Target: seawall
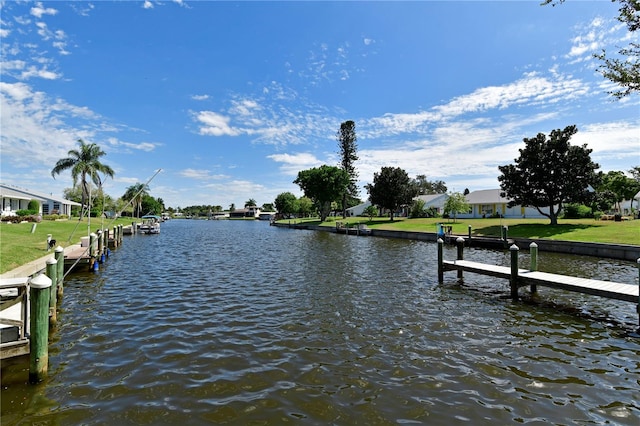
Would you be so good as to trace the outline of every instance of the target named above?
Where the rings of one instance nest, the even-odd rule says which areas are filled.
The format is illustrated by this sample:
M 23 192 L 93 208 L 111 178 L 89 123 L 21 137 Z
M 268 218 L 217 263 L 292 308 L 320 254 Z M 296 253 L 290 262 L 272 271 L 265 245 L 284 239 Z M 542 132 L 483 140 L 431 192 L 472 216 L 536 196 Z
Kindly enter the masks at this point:
M 514 243 L 521 249 L 526 250 L 532 242 L 536 243 L 540 251 L 580 255 L 623 260 L 636 262 L 640 257 L 640 246 L 619 244 L 596 243 L 559 240 L 514 238 L 509 238 L 509 243 L 505 245 L 504 241 L 498 238 L 480 237 L 472 237 L 470 245 L 476 247 L 483 247 L 493 249 L 501 249 L 508 248 L 508 244 Z M 370 236 L 388 238 L 395 238 L 437 242 L 437 234 L 432 232 L 414 232 L 390 230 L 371 229 Z M 296 229 L 303 229 L 328 232 L 336 232 L 334 228 L 327 226 L 297 224 L 275 223 L 274 226 Z M 467 235 L 453 235 L 446 238 L 453 241 L 458 237 L 468 238 Z

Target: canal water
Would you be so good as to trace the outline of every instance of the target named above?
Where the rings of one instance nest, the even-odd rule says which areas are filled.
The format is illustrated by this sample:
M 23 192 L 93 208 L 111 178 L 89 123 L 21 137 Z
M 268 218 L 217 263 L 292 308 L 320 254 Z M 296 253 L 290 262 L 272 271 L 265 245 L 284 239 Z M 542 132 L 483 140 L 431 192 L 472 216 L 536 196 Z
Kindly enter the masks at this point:
M 407 424 L 513 424 L 524 423 L 637 425 L 640 417 L 640 340 L 629 335 L 639 324 L 634 304 L 541 289 L 541 300 L 511 302 L 507 281 L 469 274 L 460 286 L 454 273 L 445 273 L 445 284 L 437 284 L 436 245 L 431 243 L 277 228 L 260 221 L 200 221 L 176 220 L 163 223 L 161 234 L 128 236 L 97 273 L 68 275 L 58 319 L 59 325 L 51 337 L 48 379 L 37 385 L 28 385 L 28 360 L 2 364 L 1 425 L 118 425 L 299 424 L 368 425 Z M 540 253 L 540 270 L 637 283 L 638 273 L 634 263 Z M 508 265 L 508 252 L 468 249 L 465 258 Z M 445 258 L 455 258 L 454 249 L 447 247 Z

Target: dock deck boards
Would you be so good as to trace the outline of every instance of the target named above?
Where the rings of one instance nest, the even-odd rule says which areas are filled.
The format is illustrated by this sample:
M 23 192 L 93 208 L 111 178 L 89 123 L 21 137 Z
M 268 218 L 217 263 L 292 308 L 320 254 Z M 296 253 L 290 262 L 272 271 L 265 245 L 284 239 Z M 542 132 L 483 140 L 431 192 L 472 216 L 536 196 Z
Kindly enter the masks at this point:
M 638 285 L 574 277 L 549 273 L 518 269 L 518 286 L 538 285 L 586 294 L 599 296 L 617 300 L 639 303 L 640 299 L 640 289 Z M 459 270 L 502 278 L 511 279 L 511 268 L 463 260 L 448 261 L 444 260 L 443 264 L 444 270 Z

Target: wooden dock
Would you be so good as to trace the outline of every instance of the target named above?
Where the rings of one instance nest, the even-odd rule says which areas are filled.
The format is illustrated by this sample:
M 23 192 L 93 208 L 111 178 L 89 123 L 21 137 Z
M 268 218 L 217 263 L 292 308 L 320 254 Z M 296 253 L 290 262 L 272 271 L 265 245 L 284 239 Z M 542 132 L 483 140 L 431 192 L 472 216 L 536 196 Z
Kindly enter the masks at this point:
M 537 285 L 560 289 L 575 292 L 635 303 L 639 303 L 639 287 L 636 285 L 573 277 L 524 269 L 518 269 L 518 287 Z M 464 271 L 511 280 L 511 269 L 512 268 L 462 260 L 448 261 L 444 260 L 443 265 L 445 271 Z
M 518 267 L 518 256 L 519 248 L 515 245 L 510 246 L 511 258 L 509 267 L 463 260 L 463 252 L 465 242 L 463 238 L 457 238 L 457 259 L 452 261 L 443 259 L 443 239 L 438 239 L 438 282 L 443 283 L 443 272 L 448 271 L 457 271 L 459 280 L 463 278 L 463 272 L 467 272 L 508 279 L 510 283 L 511 296 L 514 300 L 518 300 L 518 288 L 530 285 L 531 292 L 535 293 L 538 286 L 542 286 L 629 302 L 637 304 L 637 311 L 640 317 L 640 284 L 629 284 L 575 277 L 537 271 L 537 245 L 534 243 L 530 245 L 531 259 L 531 269 L 523 269 Z M 640 268 L 640 258 L 638 264 Z

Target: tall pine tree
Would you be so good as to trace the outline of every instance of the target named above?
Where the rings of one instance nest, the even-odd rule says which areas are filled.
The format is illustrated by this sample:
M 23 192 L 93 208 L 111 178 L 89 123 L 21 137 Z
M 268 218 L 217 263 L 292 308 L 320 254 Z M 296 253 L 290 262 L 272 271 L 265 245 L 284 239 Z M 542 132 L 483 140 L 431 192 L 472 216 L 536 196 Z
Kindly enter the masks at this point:
M 357 139 L 354 121 L 349 120 L 342 123 L 337 134 L 337 139 L 339 148 L 340 162 L 340 168 L 348 174 L 349 182 L 342 198 L 342 202 L 343 218 L 346 218 L 346 210 L 348 207 L 348 202 L 353 199 L 357 199 L 359 193 L 357 185 L 358 174 L 355 168 L 354 162 L 358 160 L 357 151 Z

